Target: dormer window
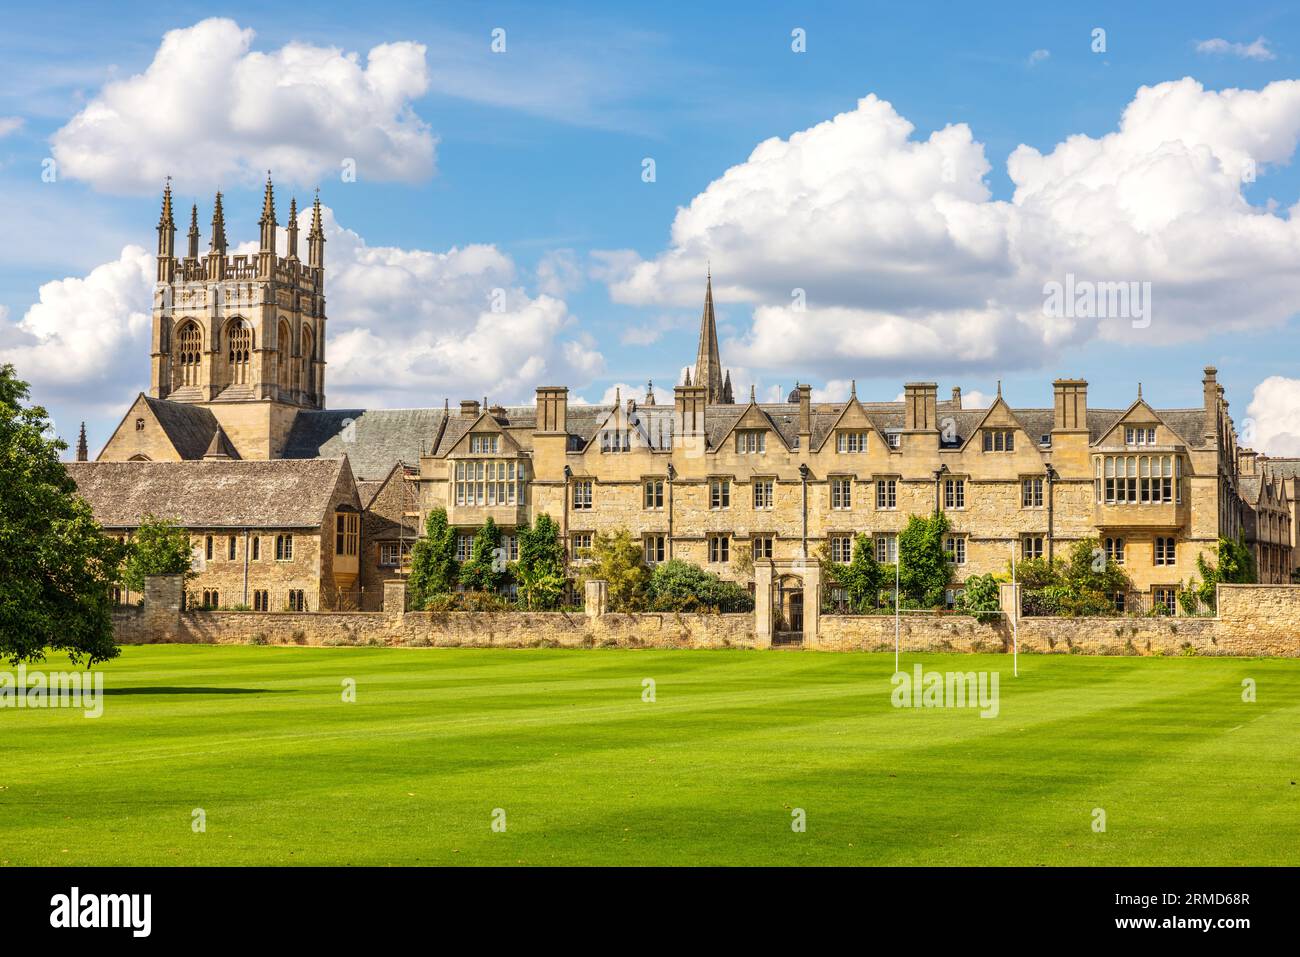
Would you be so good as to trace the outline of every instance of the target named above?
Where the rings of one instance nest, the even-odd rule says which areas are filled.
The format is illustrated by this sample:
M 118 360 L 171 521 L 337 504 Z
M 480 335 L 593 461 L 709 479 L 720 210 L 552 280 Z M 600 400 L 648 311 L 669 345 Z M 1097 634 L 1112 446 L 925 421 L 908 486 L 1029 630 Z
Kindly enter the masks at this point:
M 982 434 L 982 448 L 984 452 L 1014 452 L 1014 430 L 984 430 Z
M 1137 445 L 1152 445 L 1156 444 L 1156 430 L 1155 426 L 1135 427 L 1130 426 L 1125 428 L 1125 444 L 1130 446 Z
M 890 431 L 885 433 L 888 444 L 890 448 L 897 449 L 901 447 L 901 434 L 897 431 Z
M 630 431 L 626 430 L 611 429 L 600 431 L 600 449 L 602 453 L 622 453 L 629 452 L 631 447 L 630 438 Z
M 496 433 L 476 433 L 470 435 L 470 453 L 475 454 L 498 454 L 500 450 L 500 435 Z
M 766 450 L 766 438 L 767 430 L 744 430 L 736 432 L 736 454 L 764 454 Z
M 840 432 L 837 436 L 837 453 L 863 453 L 867 451 L 867 432 Z

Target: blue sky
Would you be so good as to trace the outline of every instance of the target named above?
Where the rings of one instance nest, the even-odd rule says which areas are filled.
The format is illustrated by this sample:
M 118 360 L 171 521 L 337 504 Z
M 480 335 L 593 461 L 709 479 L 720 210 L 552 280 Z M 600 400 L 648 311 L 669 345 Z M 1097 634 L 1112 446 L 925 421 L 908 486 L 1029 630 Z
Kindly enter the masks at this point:
M 112 83 L 147 71 L 165 34 L 222 16 L 256 32 L 250 50 L 269 53 L 293 43 L 357 52 L 362 62 L 376 45 L 407 41 L 425 47 L 426 88 L 403 104 L 437 143 L 428 174 L 369 176 L 364 162 L 355 184 L 336 176 L 276 172 L 283 222 L 290 192 L 303 201 L 317 182 L 338 223 L 373 247 L 441 253 L 482 243 L 509 262 L 495 267 L 528 298 L 541 295 L 537 270 L 556 260 L 574 271 L 553 295 L 564 301 L 564 321 L 544 328 L 585 350 L 583 361 L 546 361 L 543 374 L 567 372 L 576 393 L 595 401 L 612 385 L 654 379 L 663 396 L 692 355 L 704 275 L 689 303 L 676 267 L 653 274 L 674 292 L 630 292 L 600 268 L 609 250 L 648 264 L 671 260 L 673 217 L 765 140 L 811 129 L 874 94 L 915 127 L 911 140 L 922 141 L 949 124 L 966 123 L 989 165 L 984 179 L 991 202 L 1014 200 L 1007 158 L 1022 143 L 1046 155 L 1071 136 L 1101 137 L 1114 131 L 1139 88 L 1193 76 L 1207 91 L 1256 90 L 1297 75 L 1300 22 L 1284 4 L 1094 4 L 1086 11 L 1037 4 L 949 5 L 778 4 L 436 4 L 432 3 L 299 4 L 271 11 L 258 4 L 84 4 L 71 20 L 66 5 L 32 7 L 0 37 L 0 114 L 22 124 L 0 140 L 0 213 L 12 223 L 0 241 L 0 352 L 28 347 L 59 330 L 19 326 L 51 281 L 85 276 L 135 242 L 153 253 L 159 190 L 72 170 L 55 183 L 41 182 L 41 166 L 57 136 Z M 831 393 L 851 373 L 861 396 L 892 400 L 906 379 L 928 378 L 989 394 L 998 378 L 1014 404 L 1047 405 L 1053 375 L 1085 375 L 1094 405 L 1127 405 L 1141 379 L 1146 395 L 1164 406 L 1199 404 L 1201 366 L 1215 363 L 1239 418 L 1262 381 L 1295 375 L 1297 320 L 1273 308 L 1243 323 L 1190 321 L 1174 336 L 1159 334 L 1180 316 L 1167 314 L 1149 333 L 1108 340 L 1082 335 L 1058 347 L 941 359 L 924 350 L 861 363 L 861 369 L 797 347 L 784 369 L 759 345 L 752 324 L 771 294 L 752 285 L 726 292 L 728 277 L 745 271 L 727 256 L 748 246 L 731 240 L 713 245 L 724 356 L 763 392 L 805 380 Z M 59 377 L 57 363 L 18 365 L 66 436 L 85 417 L 95 444 L 103 440 L 132 395 L 147 386 L 147 348 L 120 355 L 105 343 L 101 354 L 122 369 L 89 383 Z M 403 387 L 381 394 L 362 381 L 327 392 L 391 405 L 434 405 L 490 390 L 506 402 L 530 399 L 521 379 L 430 376 L 407 368 L 393 374 Z M 251 176 L 177 175 L 178 201 L 199 203 L 204 248 L 213 190 L 225 189 L 231 243 L 255 238 L 260 186 Z M 1267 164 L 1241 192 L 1250 205 L 1285 220 L 1300 194 L 1300 178 L 1289 158 Z M 431 334 L 421 323 L 457 324 L 455 315 L 411 308 L 411 317 L 382 316 L 384 349 L 400 351 L 406 335 Z M 868 291 L 845 292 L 835 305 L 863 311 L 852 326 L 868 339 L 879 308 Z M 1221 281 L 1250 297 L 1251 270 L 1225 268 Z M 277 143 L 250 142 L 241 161 L 254 170 Z M 331 296 L 330 322 L 343 330 L 348 299 Z M 148 131 L 113 146 L 150 155 Z M 1214 38 L 1240 47 L 1198 53 L 1197 44 Z M 790 50 L 794 28 L 806 29 L 807 52 Z M 494 28 L 506 30 L 506 53 L 489 49 Z M 1097 26 L 1106 30 L 1106 52 L 1090 49 Z M 642 182 L 642 161 L 655 160 L 656 181 Z M 1245 52 L 1261 36 L 1269 55 Z

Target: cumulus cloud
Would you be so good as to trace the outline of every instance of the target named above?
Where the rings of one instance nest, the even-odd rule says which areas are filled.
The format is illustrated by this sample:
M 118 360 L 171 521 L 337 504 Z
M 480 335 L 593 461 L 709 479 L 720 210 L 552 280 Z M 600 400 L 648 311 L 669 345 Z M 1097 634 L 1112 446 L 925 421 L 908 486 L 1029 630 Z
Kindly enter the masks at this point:
M 1300 379 L 1272 376 L 1257 384 L 1247 411 L 1247 419 L 1241 424 L 1242 444 L 1273 456 L 1300 456 L 1300 423 L 1296 417 L 1296 411 L 1300 406 Z
M 1249 44 L 1237 42 L 1230 42 L 1222 38 L 1215 38 L 1198 42 L 1196 48 L 1197 53 L 1220 55 L 1229 55 L 1241 58 L 1265 61 L 1276 59 L 1276 56 L 1269 47 L 1269 42 L 1265 37 L 1261 36 Z
M 325 208 L 328 315 L 326 392 L 333 407 L 441 405 L 442 399 L 487 395 L 502 402 L 531 401 L 535 385 L 548 381 L 582 386 L 603 371 L 603 359 L 562 300 L 545 294 L 531 296 L 517 280 L 515 263 L 492 245 L 471 245 L 442 252 L 367 245 L 360 235 L 337 224 L 330 209 Z M 98 266 L 86 275 L 44 284 L 37 301 L 17 323 L 0 321 L 0 361 L 9 361 L 46 396 L 118 408 L 124 395 L 147 388 L 151 303 L 155 266 L 153 254 L 135 245 L 126 247 L 117 261 Z M 233 248 L 235 254 L 255 252 L 255 242 Z M 280 231 L 281 254 L 285 252 L 285 233 Z
M 123 390 L 136 391 L 147 387 L 152 282 L 155 268 L 153 256 L 137 245 L 126 246 L 117 260 L 97 266 L 86 275 L 47 282 L 39 288 L 39 300 L 15 323 L 7 322 L 7 315 L 0 315 L 0 362 L 13 362 L 20 377 L 34 384 L 43 401 L 80 399 L 101 412 L 120 400 Z
M 211 18 L 188 28 L 168 31 L 146 71 L 107 85 L 53 137 L 53 154 L 64 176 L 85 180 L 104 190 L 124 192 L 154 191 L 166 174 L 190 183 L 215 184 L 255 180 L 271 167 L 280 179 L 310 184 L 327 174 L 338 175 L 345 160 L 355 161 L 357 178 L 412 181 L 428 177 L 433 171 L 436 140 L 410 104 L 429 88 L 424 46 L 407 41 L 373 46 L 363 62 L 358 53 L 294 42 L 269 52 L 252 50 L 254 32 L 228 19 Z
M 0 117 L 0 138 L 2 138 L 16 132 L 22 128 L 24 124 L 24 118 L 11 116 L 9 117 Z
M 749 326 L 726 346 L 729 359 L 759 369 L 799 367 L 829 379 L 893 371 L 902 359 L 936 373 L 1033 367 L 1098 337 L 1140 344 L 1191 339 L 1218 332 L 1280 325 L 1300 297 L 1300 223 L 1291 215 L 1249 205 L 1242 184 L 1291 159 L 1300 130 L 1300 81 L 1278 81 L 1258 90 L 1208 91 L 1191 78 L 1140 88 L 1113 132 L 1100 137 L 1073 135 L 1044 154 L 1023 144 L 1006 161 L 1015 194 L 1009 202 L 994 200 L 984 178 L 991 166 L 967 125 L 949 125 L 920 140 L 910 122 L 872 94 L 853 109 L 785 139 L 768 139 L 676 213 L 667 249 L 649 260 L 614 252 L 602 261 L 613 298 L 626 303 L 692 302 L 707 259 L 713 264 L 715 300 L 748 306 Z M 1084 313 L 1045 315 L 1045 284 L 1073 278 L 1088 283 L 1151 283 L 1151 322 L 1113 308 L 1097 318 Z
M 565 248 L 551 251 L 545 254 L 538 263 L 536 270 L 538 290 L 546 294 L 556 296 L 563 296 L 581 288 L 585 282 L 585 275 L 577 254 L 571 249 Z

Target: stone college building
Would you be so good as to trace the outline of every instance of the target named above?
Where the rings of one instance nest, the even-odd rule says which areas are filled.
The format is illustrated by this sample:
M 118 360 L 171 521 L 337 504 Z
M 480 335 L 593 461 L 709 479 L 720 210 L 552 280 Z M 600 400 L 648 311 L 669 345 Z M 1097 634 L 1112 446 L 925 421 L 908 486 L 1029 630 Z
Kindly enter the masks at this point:
M 825 551 L 846 562 L 855 535 L 869 534 L 880 561 L 894 560 L 898 533 L 912 514 L 947 513 L 956 590 L 969 575 L 1004 571 L 1009 559 L 1058 555 L 1080 538 L 1096 537 L 1133 580 L 1134 594 L 1116 598 L 1132 610 L 1161 604 L 1176 613 L 1176 590 L 1197 574 L 1196 558 L 1223 537 L 1247 536 L 1264 583 L 1290 582 L 1296 565 L 1298 459 L 1268 459 L 1240 446 L 1214 367 L 1204 369 L 1201 404 L 1191 408 L 1157 408 L 1138 390 L 1127 408 L 1091 408 L 1086 380 L 1066 377 L 1043 385 L 1039 404 L 1014 408 L 999 394 L 987 408 L 967 408 L 956 386 L 941 397 L 936 382 L 906 382 L 902 401 L 813 401 L 809 385 L 798 385 L 783 402 L 736 401 L 719 353 L 710 281 L 706 282 L 695 366 L 668 395 L 621 396 L 612 407 L 571 403 L 565 385 L 539 385 L 532 405 L 507 407 L 471 399 L 433 409 L 327 409 L 325 240 L 317 198 L 301 259 L 297 203 L 289 203 L 286 257 L 276 255 L 278 223 L 272 184 L 267 181 L 257 255 L 228 256 L 221 194 L 215 198 L 207 251 L 200 256 L 197 206 L 191 212 L 185 256 L 177 256 L 171 192 L 165 190 L 159 226 L 149 391 L 135 399 L 94 463 L 87 460 L 84 432 L 70 471 L 104 527 L 128 536 L 147 512 L 181 522 L 193 536 L 197 574 L 189 589 L 193 603 L 274 610 L 380 607 L 384 581 L 397 577 L 430 508 L 445 507 L 466 556 L 474 532 L 490 517 L 507 532 L 546 512 L 559 522 L 574 557 L 596 532 L 626 528 L 641 539 L 648 563 L 682 558 L 729 578 L 752 582 L 749 557 L 785 563 Z

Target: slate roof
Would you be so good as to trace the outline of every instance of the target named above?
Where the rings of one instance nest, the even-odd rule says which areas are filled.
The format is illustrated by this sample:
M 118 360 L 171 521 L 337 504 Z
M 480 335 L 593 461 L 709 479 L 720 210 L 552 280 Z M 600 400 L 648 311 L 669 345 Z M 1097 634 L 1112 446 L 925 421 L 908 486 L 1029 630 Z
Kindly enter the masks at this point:
M 1266 474 L 1283 479 L 1290 479 L 1300 477 L 1300 458 L 1261 458 L 1258 462 Z
M 415 463 L 423 447 L 425 453 L 445 457 L 479 418 L 439 409 L 304 411 L 297 416 L 283 455 L 288 458 L 348 455 L 360 480 L 381 480 L 397 462 Z M 571 451 L 585 448 L 614 407 L 603 405 L 569 405 L 566 417 Z M 1203 409 L 1155 409 L 1157 415 L 1191 448 L 1205 447 Z M 709 446 L 715 449 L 748 408 L 748 403 L 707 405 L 704 426 Z M 658 448 L 666 448 L 673 431 L 673 405 L 637 405 L 635 412 Z M 939 419 L 952 418 L 958 445 L 969 438 L 986 415 L 988 408 L 955 408 L 948 399 L 936 402 Z M 799 425 L 798 403 L 758 403 L 758 408 L 768 416 L 788 446 L 796 447 Z M 865 414 L 880 432 L 903 429 L 904 422 L 903 402 L 861 402 Z M 812 448 L 819 448 L 844 410 L 846 402 L 812 403 Z M 1010 410 L 1036 444 L 1053 429 L 1054 414 L 1051 408 L 1014 408 Z M 536 406 L 498 407 L 493 416 L 507 430 L 532 430 L 536 424 Z M 1089 408 L 1086 416 L 1090 442 L 1097 443 L 1129 410 Z M 351 442 L 344 442 L 344 433 L 350 420 L 354 426 Z M 1295 474 L 1300 475 L 1300 460 L 1295 460 Z
M 308 410 L 297 413 L 282 454 L 285 459 L 339 458 L 346 454 L 358 479 L 382 481 L 397 463 L 417 464 L 422 450 L 427 453 L 438 441 L 444 425 L 463 420 L 440 409 L 369 410 Z
M 81 495 L 91 506 L 97 521 L 107 528 L 136 528 L 146 514 L 172 519 L 189 528 L 319 528 L 340 478 L 352 481 L 347 458 L 305 460 L 220 460 L 169 462 L 73 462 L 65 464 Z
M 205 408 L 181 402 L 176 402 L 143 396 L 145 401 L 181 457 L 185 459 L 201 459 L 209 447 L 218 428 L 218 421 L 211 411 Z

